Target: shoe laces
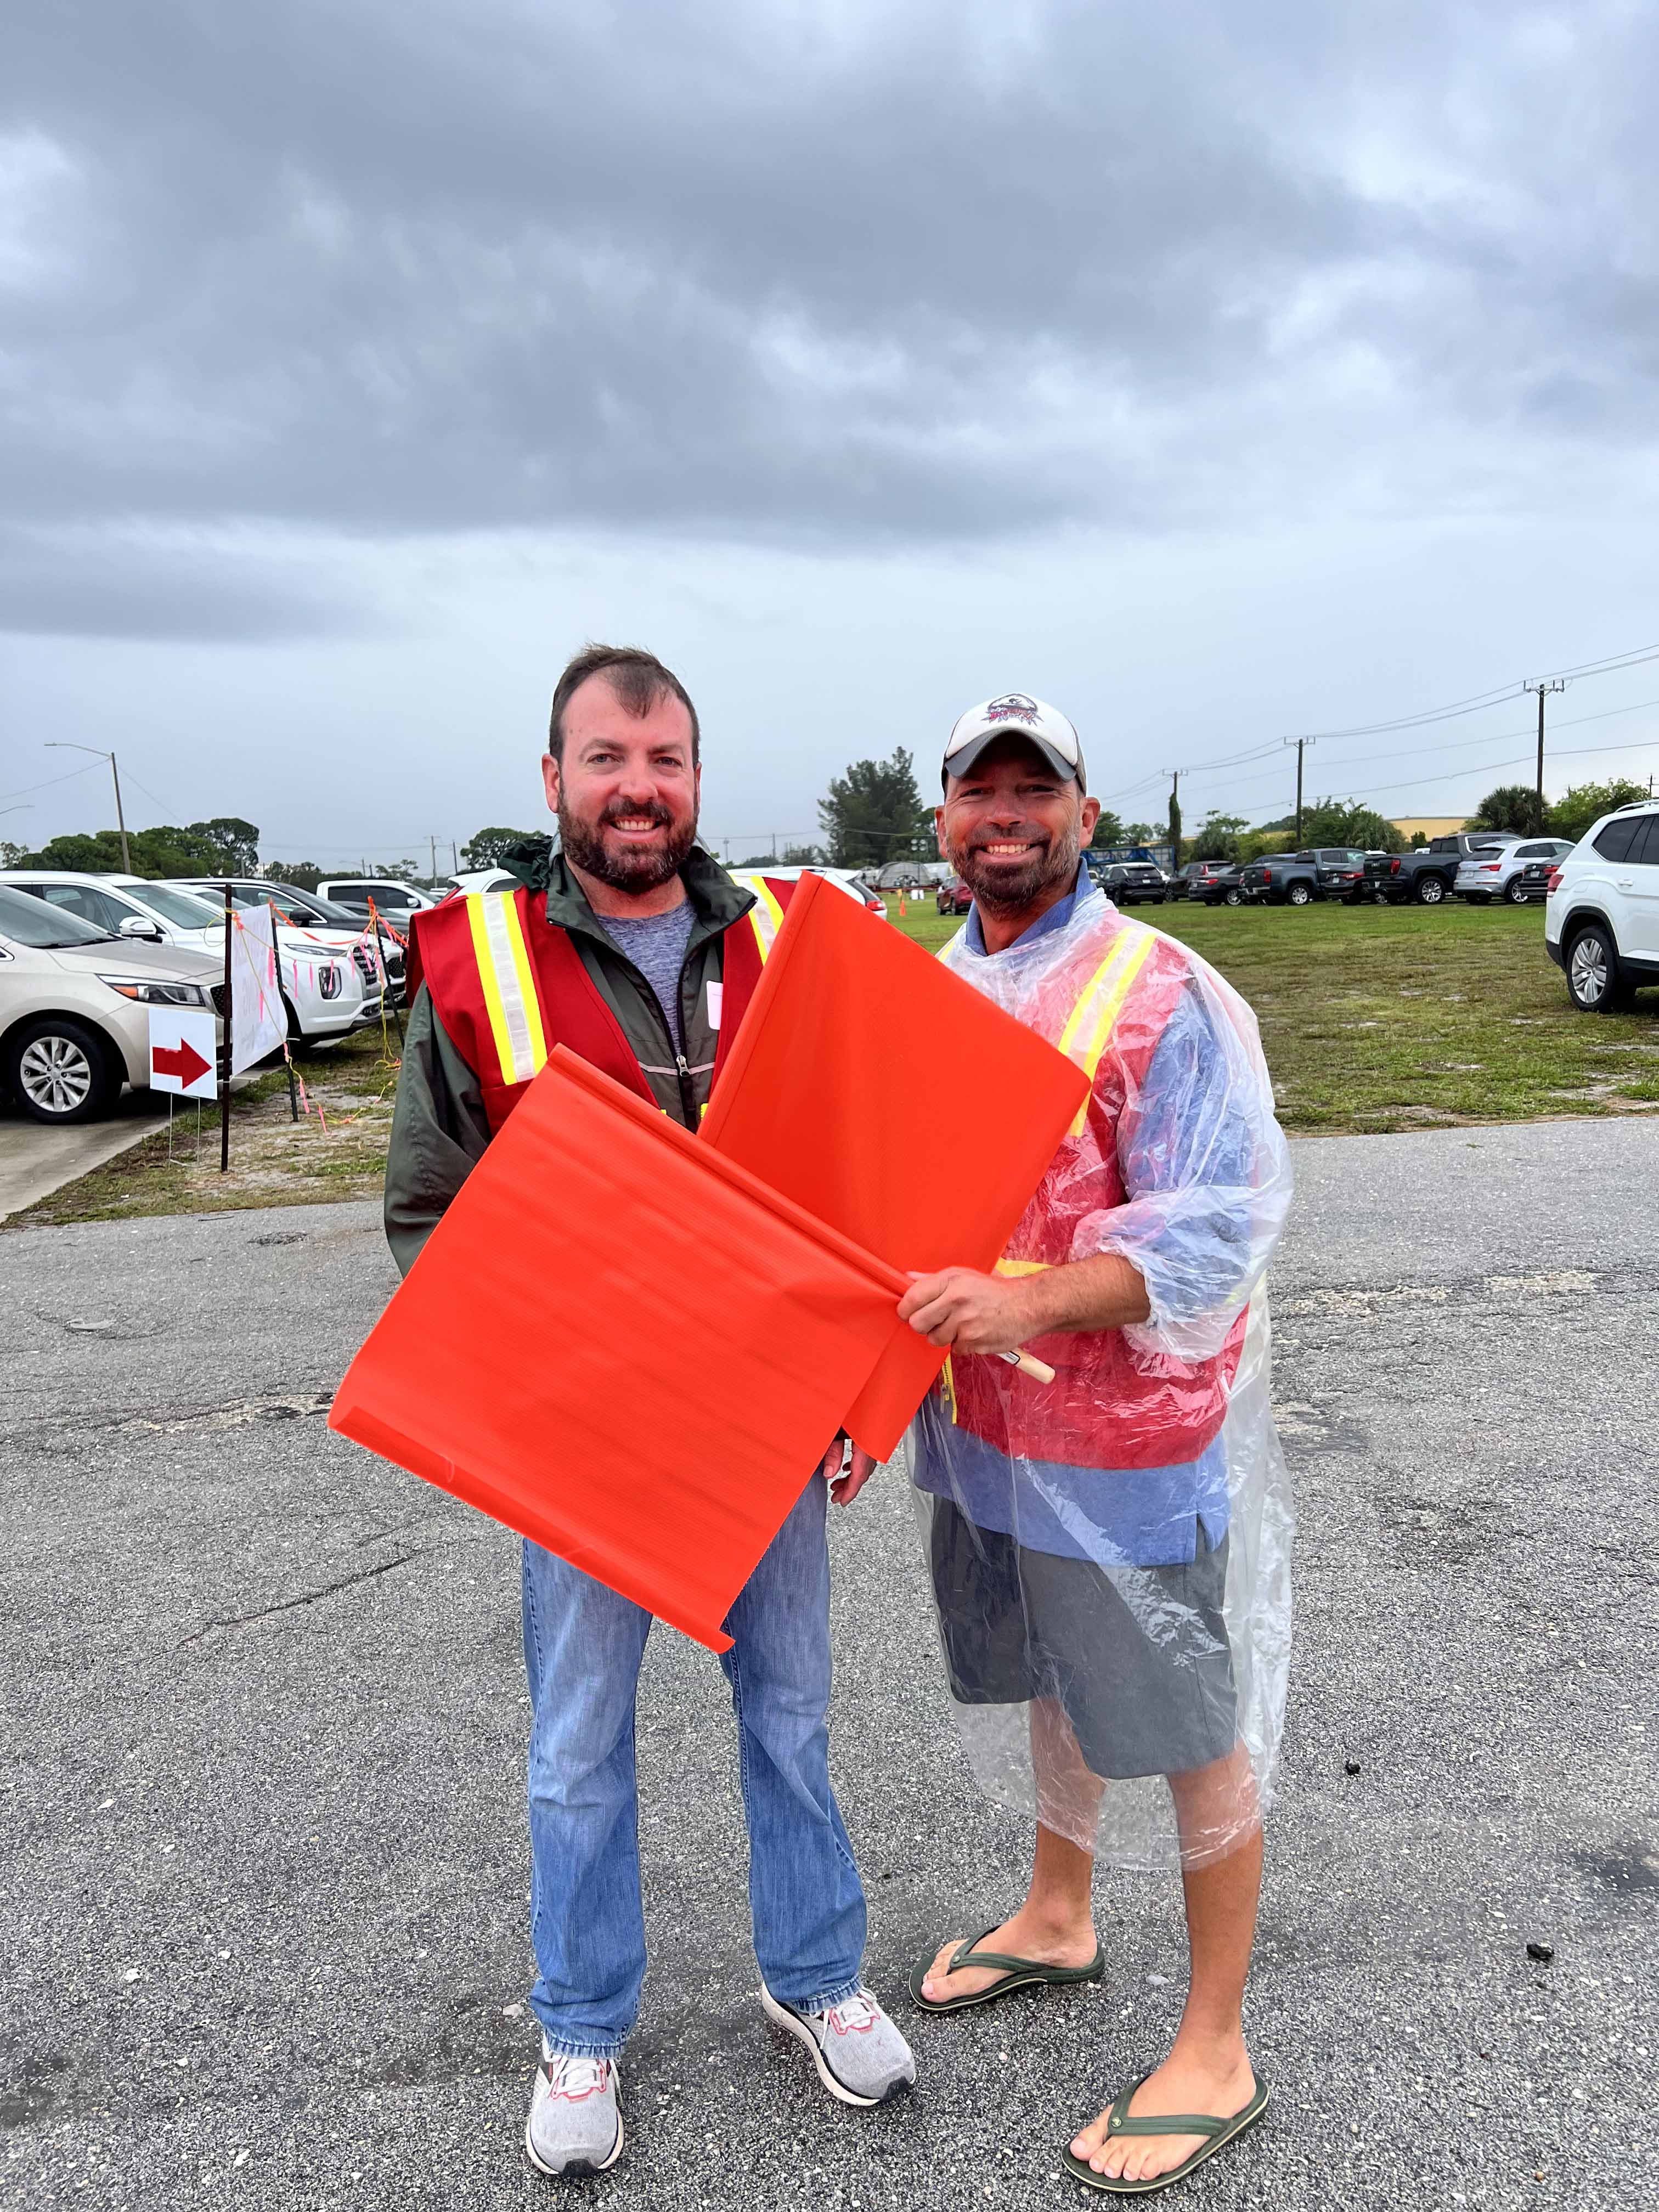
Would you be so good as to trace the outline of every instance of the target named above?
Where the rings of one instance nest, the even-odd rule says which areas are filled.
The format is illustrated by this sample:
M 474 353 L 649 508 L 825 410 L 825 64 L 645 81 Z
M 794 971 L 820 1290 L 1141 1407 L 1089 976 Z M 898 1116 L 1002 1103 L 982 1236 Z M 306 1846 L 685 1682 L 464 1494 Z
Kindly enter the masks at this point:
M 823 2016 L 829 2027 L 837 2033 L 845 2034 L 871 2032 L 880 2017 L 880 2008 L 866 1991 L 860 1990 L 834 2006 L 826 2008 Z
M 564 2054 L 551 2054 L 544 2062 L 544 2069 L 551 2095 L 578 2102 L 605 2089 L 609 2074 L 608 2060 Z

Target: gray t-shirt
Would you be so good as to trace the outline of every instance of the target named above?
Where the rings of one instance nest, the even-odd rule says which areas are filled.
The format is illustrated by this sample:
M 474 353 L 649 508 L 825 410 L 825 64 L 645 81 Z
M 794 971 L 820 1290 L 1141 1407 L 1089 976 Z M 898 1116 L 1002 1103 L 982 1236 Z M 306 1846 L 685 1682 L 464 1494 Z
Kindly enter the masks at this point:
M 684 1054 L 679 1000 L 679 981 L 696 914 L 690 898 L 687 898 L 665 914 L 641 918 L 600 917 L 600 926 L 649 983 L 666 1019 L 677 1053 Z

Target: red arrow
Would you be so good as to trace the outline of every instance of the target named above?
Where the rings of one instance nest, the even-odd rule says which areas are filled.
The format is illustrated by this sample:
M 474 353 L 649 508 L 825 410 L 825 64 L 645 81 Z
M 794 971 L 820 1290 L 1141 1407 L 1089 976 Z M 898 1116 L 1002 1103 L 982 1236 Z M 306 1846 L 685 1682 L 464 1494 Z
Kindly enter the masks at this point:
M 210 1066 L 186 1038 L 175 1048 L 155 1046 L 152 1052 L 153 1068 L 157 1074 L 178 1078 L 186 1090 L 210 1072 Z

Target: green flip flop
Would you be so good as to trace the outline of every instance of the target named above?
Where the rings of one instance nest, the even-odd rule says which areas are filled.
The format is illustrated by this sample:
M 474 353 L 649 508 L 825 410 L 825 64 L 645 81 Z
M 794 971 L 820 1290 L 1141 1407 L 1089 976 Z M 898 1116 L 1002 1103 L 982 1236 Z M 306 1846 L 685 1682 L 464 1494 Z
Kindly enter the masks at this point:
M 975 1947 L 994 1931 L 990 1929 L 962 1943 L 952 1956 L 946 1972 L 952 1972 L 969 1967 L 1004 1970 L 1002 1978 L 981 1991 L 940 2001 L 930 1999 L 923 1993 L 923 1983 L 934 1955 L 930 1954 L 914 1966 L 908 1982 L 908 1993 L 918 2009 L 931 2014 L 950 2014 L 993 2002 L 1020 1988 L 1037 1986 L 1060 1986 L 1102 1980 L 1104 1969 L 1103 1950 L 1097 1945 L 1095 1958 L 1086 1966 L 1076 1968 L 1061 1967 L 1003 1954 L 979 1951 Z
M 1114 2100 L 1108 2120 L 1108 2137 L 1193 2135 L 1206 2138 L 1199 2148 L 1173 2169 L 1148 2179 L 1131 2180 L 1101 2174 L 1066 2148 L 1062 2164 L 1077 2179 L 1099 2192 L 1128 2196 L 1155 2193 L 1182 2181 L 1226 2145 L 1247 2131 L 1261 2118 L 1270 2099 L 1267 2087 L 1258 2080 L 1254 2094 L 1244 2107 L 1229 2118 L 1194 2114 L 1130 2116 L 1128 2109 L 1133 2096 L 1148 2077 L 1143 2077 Z

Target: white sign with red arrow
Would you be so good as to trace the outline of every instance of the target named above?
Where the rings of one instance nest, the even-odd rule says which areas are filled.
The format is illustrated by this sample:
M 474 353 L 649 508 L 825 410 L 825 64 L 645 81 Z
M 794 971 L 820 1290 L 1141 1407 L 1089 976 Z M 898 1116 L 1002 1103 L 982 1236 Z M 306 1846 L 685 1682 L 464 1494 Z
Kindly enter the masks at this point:
M 156 1091 L 175 1093 L 199 1100 L 216 1097 L 216 1047 L 215 1016 L 210 1012 L 155 1006 L 149 1012 L 150 1087 Z

